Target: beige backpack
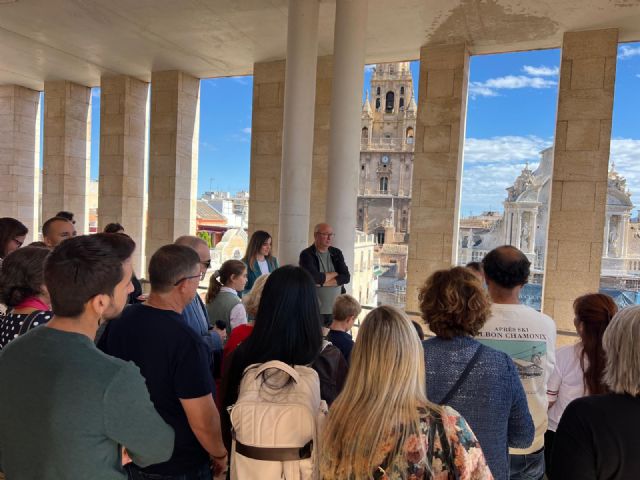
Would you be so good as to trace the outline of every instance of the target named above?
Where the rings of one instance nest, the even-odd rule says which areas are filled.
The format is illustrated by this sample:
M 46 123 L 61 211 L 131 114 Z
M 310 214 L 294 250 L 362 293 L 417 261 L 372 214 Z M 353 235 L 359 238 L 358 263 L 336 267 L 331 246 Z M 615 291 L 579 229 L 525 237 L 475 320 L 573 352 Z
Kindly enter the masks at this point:
M 261 364 L 255 364 L 245 368 L 236 403 L 229 408 L 233 434 L 231 458 L 231 480 L 318 480 L 316 448 L 321 424 L 327 412 L 326 404 L 320 397 L 319 377 L 313 369 L 303 366 L 291 366 L 279 361 L 272 361 Z

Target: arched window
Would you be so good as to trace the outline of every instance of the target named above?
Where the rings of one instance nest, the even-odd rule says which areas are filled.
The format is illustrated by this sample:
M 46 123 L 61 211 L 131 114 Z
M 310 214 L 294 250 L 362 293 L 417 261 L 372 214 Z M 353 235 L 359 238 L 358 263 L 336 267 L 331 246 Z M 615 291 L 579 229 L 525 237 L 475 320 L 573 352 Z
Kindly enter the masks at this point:
M 405 93 L 405 89 L 403 85 L 400 89 L 400 95 L 404 95 Z
M 386 95 L 386 99 L 385 112 L 388 113 L 392 113 L 394 109 L 395 100 L 395 96 L 393 91 L 389 91 Z
M 381 93 L 381 88 L 378 86 L 376 90 L 376 95 L 380 95 Z
M 400 111 L 404 111 L 404 99 L 402 96 L 399 100 L 399 107 Z
M 375 109 L 376 111 L 380 111 L 380 98 L 376 98 L 375 107 Z
M 363 126 L 361 136 L 361 140 L 366 142 L 367 140 L 368 142 L 368 128 Z
M 388 191 L 388 177 L 380 177 L 379 185 L 380 187 L 380 193 L 387 193 Z
M 385 233 L 383 229 L 375 232 L 376 236 L 376 240 L 377 244 L 381 245 L 384 244 L 385 238 Z
M 414 131 L 412 127 L 408 127 L 406 131 L 406 143 L 409 144 L 413 144 L 414 140 Z

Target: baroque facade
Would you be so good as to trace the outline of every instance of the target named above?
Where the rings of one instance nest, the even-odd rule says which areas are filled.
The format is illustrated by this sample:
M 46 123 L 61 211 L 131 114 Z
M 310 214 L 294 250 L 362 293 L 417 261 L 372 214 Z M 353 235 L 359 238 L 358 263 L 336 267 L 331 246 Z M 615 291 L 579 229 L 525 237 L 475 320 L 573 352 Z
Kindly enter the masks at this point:
M 506 244 L 514 245 L 525 253 L 532 263 L 534 277 L 531 282 L 537 283 L 544 271 L 549 213 L 551 178 L 553 167 L 553 146 L 542 151 L 540 164 L 535 170 L 531 170 L 528 165 L 523 169 L 512 185 L 508 187 L 502 216 L 494 212 L 486 212 L 482 216 L 461 219 L 460 226 L 458 264 L 464 264 L 468 262 L 481 260 L 487 252 L 498 246 Z M 605 229 L 603 233 L 602 268 L 602 286 L 613 286 L 611 279 L 631 278 L 640 276 L 640 233 L 638 219 L 632 220 L 633 203 L 625 179 L 615 169 L 615 164 L 611 164 L 608 174 L 605 214 Z M 618 282 L 618 287 L 626 286 Z
M 374 234 L 377 244 L 385 244 L 385 233 L 391 225 L 397 233 L 403 234 L 403 244 L 408 241 L 413 162 L 414 138 L 417 106 L 414 98 L 413 81 L 409 62 L 378 64 L 374 68 L 367 97 L 363 105 L 361 119 L 361 143 L 357 225 L 359 230 L 367 234 Z

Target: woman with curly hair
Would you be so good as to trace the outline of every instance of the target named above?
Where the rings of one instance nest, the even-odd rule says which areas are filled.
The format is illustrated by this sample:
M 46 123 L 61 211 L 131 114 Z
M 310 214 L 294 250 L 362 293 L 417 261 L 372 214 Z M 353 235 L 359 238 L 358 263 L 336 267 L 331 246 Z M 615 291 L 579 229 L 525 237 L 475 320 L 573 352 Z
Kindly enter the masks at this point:
M 487 465 L 478 441 L 463 417 L 450 407 L 441 407 L 428 401 L 425 392 L 425 374 L 422 359 L 423 351 L 415 328 L 404 314 L 391 306 L 381 306 L 371 311 L 364 320 L 351 356 L 351 367 L 343 390 L 331 407 L 320 445 L 320 478 L 327 480 L 369 480 L 432 479 L 488 480 L 493 478 Z
M 28 246 L 15 251 L 8 255 L 4 261 L 0 275 L 0 303 L 7 305 L 7 313 L 0 315 L 0 351 L 4 348 L 9 342 L 33 328 L 48 322 L 52 316 L 48 291 L 44 284 L 44 263 L 50 251 L 45 248 Z
M 488 318 L 490 311 L 489 299 L 478 278 L 468 268 L 456 267 L 449 270 L 437 271 L 427 279 L 420 291 L 419 298 L 422 317 L 437 337 L 424 341 L 424 361 L 426 365 L 427 395 L 432 402 L 449 406 L 456 409 L 469 422 L 483 449 L 488 465 L 496 479 L 505 480 L 509 479 L 509 447 L 527 448 L 534 439 L 534 425 L 529 411 L 525 394 L 514 363 L 507 354 L 482 345 L 474 339 Z

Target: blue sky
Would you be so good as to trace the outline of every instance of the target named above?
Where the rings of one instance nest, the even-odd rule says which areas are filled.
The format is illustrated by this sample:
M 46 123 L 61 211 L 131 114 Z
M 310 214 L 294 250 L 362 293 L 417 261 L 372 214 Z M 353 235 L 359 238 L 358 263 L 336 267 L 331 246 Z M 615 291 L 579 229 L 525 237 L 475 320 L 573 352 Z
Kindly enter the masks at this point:
M 465 158 L 462 191 L 462 215 L 477 214 L 488 209 L 501 210 L 506 188 L 512 183 L 527 162 L 534 168 L 539 160 L 539 151 L 553 143 L 557 95 L 558 68 L 561 60 L 558 49 L 472 57 L 465 143 Z M 234 77 L 230 78 L 202 80 L 201 85 L 201 113 L 198 194 L 210 189 L 232 191 L 248 189 L 249 177 L 252 90 L 252 77 Z M 611 157 L 620 173 L 627 177 L 630 190 L 640 195 L 640 123 L 637 117 L 640 107 L 640 44 L 624 44 L 619 47 L 614 105 Z M 91 178 L 98 178 L 99 128 L 99 89 L 94 89 L 93 106 Z M 414 82 L 418 81 L 419 62 L 411 62 Z M 365 68 L 364 90 L 368 89 L 371 71 Z

